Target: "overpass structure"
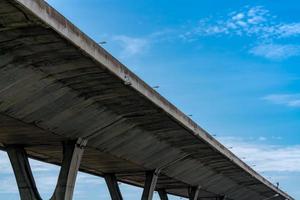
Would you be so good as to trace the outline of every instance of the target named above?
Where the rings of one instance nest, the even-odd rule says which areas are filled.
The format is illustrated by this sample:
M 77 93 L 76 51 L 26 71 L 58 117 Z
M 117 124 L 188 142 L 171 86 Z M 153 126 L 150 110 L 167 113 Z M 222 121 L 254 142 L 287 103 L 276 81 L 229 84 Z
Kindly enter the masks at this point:
M 265 200 L 269 199 L 280 200 L 294 200 L 290 196 L 276 187 L 248 166 L 189 118 L 155 91 L 117 60 L 45 2 L 41 0 L 0 0 L 0 147 L 8 153 L 15 175 L 22 200 L 29 200 L 41 199 L 30 168 L 28 157 L 62 166 L 56 187 L 51 199 L 66 200 L 72 199 L 73 191 L 78 170 L 105 178 L 112 200 L 121 200 L 122 196 L 117 183 L 122 182 L 144 188 L 141 200 L 150 200 L 157 190 L 162 200 L 168 200 L 168 193 L 195 200 Z

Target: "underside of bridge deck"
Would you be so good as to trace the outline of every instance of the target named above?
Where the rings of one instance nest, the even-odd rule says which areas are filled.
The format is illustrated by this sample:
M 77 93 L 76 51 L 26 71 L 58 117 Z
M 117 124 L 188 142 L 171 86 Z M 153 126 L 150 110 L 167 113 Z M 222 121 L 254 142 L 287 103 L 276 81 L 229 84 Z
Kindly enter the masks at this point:
M 19 171 L 26 168 L 28 173 L 26 180 L 32 189 L 30 194 L 36 194 L 27 164 L 24 164 L 28 156 L 45 162 L 62 165 L 61 173 L 71 170 L 72 174 L 60 176 L 59 182 L 70 181 L 70 188 L 76 179 L 77 170 L 75 164 L 82 171 L 105 178 L 113 199 L 120 200 L 122 196 L 117 186 L 116 180 L 145 188 L 142 199 L 151 199 L 154 190 L 158 191 L 162 199 L 167 199 L 167 193 L 193 199 L 208 199 L 261 200 L 272 197 L 278 200 L 293 199 L 274 186 L 254 171 L 151 88 L 42 0 L 0 0 L 0 147 L 10 155 L 17 179 Z M 65 144 L 69 141 L 78 141 L 78 139 L 86 141 L 82 155 L 78 155 L 70 167 L 64 161 L 66 153 Z M 64 186 L 58 193 L 71 198 L 73 190 Z M 58 191 L 61 185 L 58 181 Z

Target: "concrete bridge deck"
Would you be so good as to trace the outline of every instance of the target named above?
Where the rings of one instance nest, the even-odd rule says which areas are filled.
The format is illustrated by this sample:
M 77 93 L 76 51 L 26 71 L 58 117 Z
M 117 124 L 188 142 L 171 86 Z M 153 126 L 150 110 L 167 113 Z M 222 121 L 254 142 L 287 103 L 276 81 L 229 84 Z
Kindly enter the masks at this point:
M 46 162 L 61 165 L 63 161 L 63 144 L 67 141 L 75 141 L 79 138 L 87 142 L 81 159 L 79 170 L 106 178 L 113 199 L 121 199 L 118 188 L 114 186 L 116 180 L 149 189 L 145 193 L 157 190 L 161 193 L 168 193 L 192 199 L 207 199 L 262 200 L 271 198 L 279 200 L 292 199 L 289 195 L 277 188 L 253 170 L 200 127 L 155 91 L 102 48 L 42 0 L 0 0 L 0 147 L 4 150 L 8 150 L 11 160 L 19 160 L 28 156 Z M 15 167 L 16 178 L 18 176 L 17 168 L 27 168 L 21 165 Z M 26 153 L 13 149 L 24 148 Z M 151 199 L 151 195 L 145 194 L 145 199 Z M 76 175 L 76 167 L 72 170 Z

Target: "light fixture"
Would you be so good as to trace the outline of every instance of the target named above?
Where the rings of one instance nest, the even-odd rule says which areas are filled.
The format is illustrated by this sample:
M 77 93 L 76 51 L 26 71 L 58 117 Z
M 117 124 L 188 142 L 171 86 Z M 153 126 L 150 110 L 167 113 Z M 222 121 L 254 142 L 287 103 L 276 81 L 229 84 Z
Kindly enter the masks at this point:
M 105 41 L 102 41 L 100 42 L 97 43 L 101 45 L 108 43 Z

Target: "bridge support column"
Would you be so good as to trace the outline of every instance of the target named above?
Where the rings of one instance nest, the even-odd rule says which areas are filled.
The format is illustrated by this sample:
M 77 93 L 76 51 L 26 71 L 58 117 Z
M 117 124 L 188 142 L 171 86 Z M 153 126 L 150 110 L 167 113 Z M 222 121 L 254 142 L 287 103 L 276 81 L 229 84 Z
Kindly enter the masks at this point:
M 76 179 L 80 164 L 82 156 L 84 151 L 84 147 L 86 146 L 87 142 L 86 140 L 79 139 L 76 141 L 70 141 L 64 142 L 63 147 L 63 158 L 57 184 L 51 200 L 71 200 L 73 196 L 74 188 Z
M 63 159 L 59 176 L 57 184 L 53 195 L 50 200 L 71 200 L 72 198 L 77 174 L 80 164 L 84 149 L 87 142 L 86 140 L 79 139 L 76 141 L 70 141 L 64 142 L 63 147 Z M 42 200 L 37 189 L 28 158 L 28 156 L 25 150 L 22 146 L 14 145 L 7 145 L 6 148 L 11 164 L 13 168 L 19 191 L 21 200 Z
M 197 200 L 198 199 L 200 187 L 190 187 L 189 190 L 189 200 Z
M 104 177 L 110 193 L 111 197 L 112 200 L 123 200 L 118 184 L 115 174 L 111 173 L 107 174 L 104 174 Z
M 168 200 L 168 196 L 166 191 L 163 189 L 159 189 L 158 192 L 159 196 L 161 200 Z
M 13 169 L 18 187 L 21 200 L 41 200 L 41 198 L 37 189 L 31 169 L 28 158 L 27 154 L 23 147 L 19 146 L 7 146 L 6 149 L 8 155 Z
M 141 200 L 152 200 L 154 191 L 155 189 L 158 178 L 159 172 L 161 170 L 155 170 L 153 171 L 147 171 L 146 174 L 146 178 L 144 186 L 144 188 Z

